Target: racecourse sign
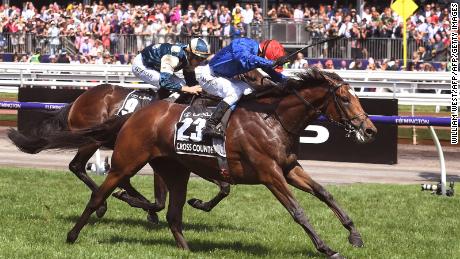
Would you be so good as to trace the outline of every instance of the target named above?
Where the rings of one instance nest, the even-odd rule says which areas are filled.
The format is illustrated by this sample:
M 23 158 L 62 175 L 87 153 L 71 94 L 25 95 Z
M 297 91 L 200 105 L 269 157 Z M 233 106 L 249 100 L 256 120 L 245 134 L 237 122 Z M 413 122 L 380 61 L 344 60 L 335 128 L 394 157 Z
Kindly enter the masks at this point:
M 367 144 L 359 144 L 354 141 L 353 137 L 349 138 L 345 137 L 344 130 L 325 120 L 325 121 L 314 123 L 307 127 L 299 139 L 299 151 L 298 155 L 299 159 L 320 160 L 354 162 L 372 163 L 393 164 L 397 163 L 397 125 L 392 125 L 380 123 L 374 123 L 378 130 L 375 141 Z M 385 99 L 372 99 L 362 98 L 360 101 L 365 111 L 370 114 L 388 116 L 397 115 L 398 106 L 397 100 Z M 422 120 L 406 119 L 410 122 L 425 125 L 426 121 Z
M 350 138 L 346 138 L 344 130 L 328 122 L 327 121 L 310 124 L 299 138 L 299 148 L 298 157 L 301 159 L 322 160 L 356 162 L 375 163 L 393 164 L 397 162 L 397 126 L 387 124 L 375 123 L 378 130 L 375 142 L 367 144 L 357 144 Z M 20 88 L 19 95 L 19 101 L 24 102 L 37 102 L 39 101 L 53 103 L 69 103 L 75 100 L 84 90 L 64 89 L 32 88 Z M 370 114 L 390 116 L 397 115 L 397 100 L 381 99 L 372 99 L 362 98 L 360 101 L 365 111 Z M 18 128 L 22 131 L 27 131 L 31 129 L 41 121 L 50 116 L 50 114 L 36 110 L 19 110 L 18 123 Z M 190 151 L 199 152 L 205 154 L 216 153 L 211 147 L 192 146 L 199 143 L 192 142 L 192 145 L 183 145 L 180 143 L 175 147 L 185 151 L 192 150 Z M 184 131 L 180 138 L 186 135 L 193 139 L 200 137 L 197 130 L 202 126 L 200 122 L 193 120 L 192 124 L 196 124 L 193 128 L 187 129 L 191 132 Z M 425 124 L 425 119 L 418 121 L 420 125 Z M 412 119 L 406 122 L 415 123 Z M 397 118 L 385 117 L 392 120 Z M 434 123 L 431 118 L 430 124 Z

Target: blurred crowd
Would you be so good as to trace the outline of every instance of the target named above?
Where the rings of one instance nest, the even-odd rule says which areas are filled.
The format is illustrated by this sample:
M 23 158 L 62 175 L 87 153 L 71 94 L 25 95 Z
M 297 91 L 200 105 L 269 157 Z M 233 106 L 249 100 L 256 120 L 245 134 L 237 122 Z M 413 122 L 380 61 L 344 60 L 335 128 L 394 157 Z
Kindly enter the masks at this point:
M 450 71 L 451 67 L 451 62 L 426 62 L 419 60 L 408 61 L 407 68 L 402 67 L 402 60 L 392 58 L 388 59 L 376 60 L 372 58 L 366 59 L 355 59 L 351 60 L 341 59 L 306 59 L 302 53 L 298 53 L 295 60 L 289 64 L 286 65 L 285 68 L 299 69 L 314 66 L 324 69 L 347 70 L 359 70 L 388 71 L 403 71 L 401 70 L 413 71 L 436 72 L 436 71 L 443 72 Z
M 125 62 L 125 59 L 115 55 L 115 45 L 122 35 L 135 35 L 138 50 L 152 43 L 161 43 L 167 40 L 166 35 L 196 36 L 220 36 L 224 47 L 233 38 L 247 35 L 249 28 L 264 23 L 262 10 L 258 4 L 237 4 L 231 7 L 218 4 L 212 5 L 183 6 L 179 4 L 171 6 L 166 2 L 140 6 L 127 3 L 115 3 L 106 5 L 101 1 L 86 5 L 74 2 L 62 7 L 56 3 L 45 6 L 37 7 L 31 2 L 24 2 L 23 6 L 0 5 L 0 50 L 5 43 L 4 34 L 9 34 L 15 53 L 24 53 L 25 33 L 34 34 L 33 41 L 38 45 L 48 44 L 51 56 L 58 56 L 63 37 L 69 39 L 80 53 L 72 59 L 82 63 Z M 388 7 L 381 8 L 364 3 L 357 9 L 341 6 L 335 2 L 330 5 L 320 5 L 317 9 L 306 5 L 279 4 L 265 11 L 271 22 L 301 22 L 312 35 L 320 38 L 341 35 L 351 39 L 352 48 L 359 51 L 362 41 L 369 38 L 402 38 L 402 19 Z M 448 6 L 437 3 L 427 3 L 407 21 L 409 37 L 415 39 L 422 46 L 411 55 L 414 62 L 445 60 L 449 43 L 450 27 Z M 28 57 L 18 58 L 26 61 L 34 53 L 28 53 Z

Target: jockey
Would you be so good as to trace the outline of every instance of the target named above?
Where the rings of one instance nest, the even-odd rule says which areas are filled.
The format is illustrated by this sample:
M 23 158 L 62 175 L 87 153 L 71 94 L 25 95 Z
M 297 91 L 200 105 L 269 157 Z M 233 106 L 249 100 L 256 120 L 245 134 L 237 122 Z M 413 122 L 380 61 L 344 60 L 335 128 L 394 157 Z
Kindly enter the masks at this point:
M 271 79 L 276 82 L 282 82 L 286 77 L 278 71 L 278 66 L 285 63 L 285 51 L 283 46 L 276 40 L 267 40 L 260 43 L 252 39 L 244 38 L 239 38 L 234 40 L 227 46 L 220 50 L 210 61 L 208 65 L 199 67 L 201 74 L 198 80 L 200 84 L 206 92 L 224 98 L 217 106 L 216 109 L 207 122 L 203 132 L 203 137 L 222 137 L 222 132 L 217 131 L 216 127 L 221 120 L 226 111 L 240 99 L 242 95 L 250 93 L 252 90 L 248 84 L 239 80 L 233 79 L 234 76 L 245 73 L 256 68 L 260 68 L 270 75 Z
M 174 92 L 184 92 L 192 94 L 197 94 L 201 92 L 201 88 L 196 80 L 194 69 L 211 54 L 209 45 L 203 38 L 193 38 L 188 45 L 179 43 L 175 44 L 166 43 L 162 44 L 151 45 L 143 49 L 133 60 L 132 71 L 137 77 L 154 86 L 156 90 L 163 89 Z M 183 73 L 185 80 L 179 78 L 173 73 L 183 69 Z

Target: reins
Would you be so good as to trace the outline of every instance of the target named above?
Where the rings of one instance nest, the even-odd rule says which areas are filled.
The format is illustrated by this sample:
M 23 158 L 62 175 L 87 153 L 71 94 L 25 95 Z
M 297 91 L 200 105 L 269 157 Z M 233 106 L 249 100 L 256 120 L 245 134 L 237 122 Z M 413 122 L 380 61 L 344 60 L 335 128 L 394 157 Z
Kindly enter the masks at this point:
M 293 93 L 308 109 L 313 110 L 316 116 L 323 115 L 329 122 L 338 126 L 342 128 L 347 132 L 346 135 L 348 137 L 353 133 L 357 132 L 364 122 L 368 115 L 367 113 L 361 113 L 356 115 L 350 119 L 347 119 L 343 108 L 341 102 L 339 102 L 337 94 L 336 95 L 337 90 L 346 85 L 346 82 L 341 82 L 334 85 L 334 87 L 329 87 L 327 95 L 325 97 L 327 101 L 322 105 L 324 109 L 328 107 L 329 101 L 329 96 L 332 95 L 337 113 L 340 115 L 341 121 L 335 120 L 325 113 L 325 111 L 320 109 L 316 107 L 309 101 L 302 97 L 297 90 L 293 87 L 288 87 L 289 91 Z M 279 120 L 282 127 L 285 131 L 293 135 L 298 135 L 301 133 L 295 133 L 289 130 L 284 126 L 282 121 L 279 115 L 275 111 L 275 115 L 277 120 Z M 355 127 L 351 122 L 362 117 L 364 116 L 365 118 L 361 120 L 359 126 Z

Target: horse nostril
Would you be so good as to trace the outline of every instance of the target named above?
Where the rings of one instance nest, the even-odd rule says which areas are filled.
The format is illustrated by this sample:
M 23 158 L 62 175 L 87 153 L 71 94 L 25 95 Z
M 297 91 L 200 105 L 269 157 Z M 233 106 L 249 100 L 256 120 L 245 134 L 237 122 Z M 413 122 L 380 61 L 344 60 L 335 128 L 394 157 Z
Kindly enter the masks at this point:
M 373 137 L 374 136 L 376 132 L 372 129 L 370 128 L 366 128 L 368 129 L 365 129 L 366 136 L 367 135 L 371 137 Z

